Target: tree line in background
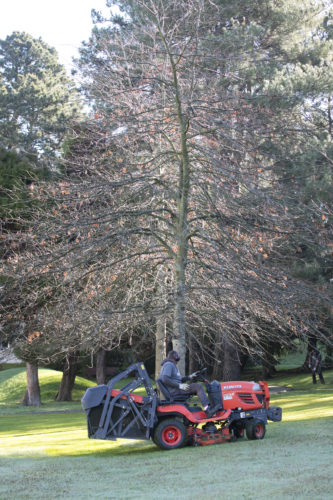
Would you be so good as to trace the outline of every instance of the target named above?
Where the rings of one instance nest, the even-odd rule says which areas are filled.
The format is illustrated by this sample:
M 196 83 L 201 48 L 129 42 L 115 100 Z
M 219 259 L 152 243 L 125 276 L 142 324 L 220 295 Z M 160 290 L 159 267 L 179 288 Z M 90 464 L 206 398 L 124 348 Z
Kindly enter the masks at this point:
M 238 379 L 249 355 L 261 357 L 265 378 L 274 370 L 275 354 L 292 347 L 294 340 L 325 344 L 330 355 L 332 347 L 332 281 L 333 277 L 332 228 L 332 15 L 327 2 L 251 1 L 157 0 L 109 1 L 110 19 L 93 12 L 95 26 L 88 42 L 83 42 L 76 65 L 77 89 L 57 61 L 55 51 L 26 34 L 16 33 L 0 43 L 0 142 L 1 146 L 0 169 L 2 230 L 1 249 L 2 336 L 10 339 L 36 378 L 38 364 L 58 363 L 66 368 L 57 399 L 70 398 L 78 360 L 85 352 L 94 355 L 99 383 L 104 381 L 107 352 L 123 353 L 144 361 L 151 357 L 157 374 L 163 357 L 171 346 L 181 353 L 180 371 L 198 369 L 201 363 L 209 366 L 212 376 L 227 380 Z M 120 14 L 112 15 L 113 5 L 119 6 Z

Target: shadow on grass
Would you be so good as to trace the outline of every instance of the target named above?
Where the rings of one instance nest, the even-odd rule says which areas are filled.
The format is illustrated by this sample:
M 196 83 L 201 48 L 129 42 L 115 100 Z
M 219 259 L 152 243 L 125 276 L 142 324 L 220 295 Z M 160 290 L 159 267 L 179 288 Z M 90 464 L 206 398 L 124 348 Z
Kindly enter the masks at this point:
M 105 457 L 124 456 L 130 454 L 131 456 L 141 454 L 145 455 L 153 453 L 166 453 L 159 448 L 149 440 L 133 445 L 129 444 L 125 442 L 127 440 L 117 440 L 120 442 L 115 442 L 109 441 L 110 447 L 105 449 L 102 449 L 86 451 L 71 455 L 73 457 L 84 457 L 91 456 L 103 458 Z

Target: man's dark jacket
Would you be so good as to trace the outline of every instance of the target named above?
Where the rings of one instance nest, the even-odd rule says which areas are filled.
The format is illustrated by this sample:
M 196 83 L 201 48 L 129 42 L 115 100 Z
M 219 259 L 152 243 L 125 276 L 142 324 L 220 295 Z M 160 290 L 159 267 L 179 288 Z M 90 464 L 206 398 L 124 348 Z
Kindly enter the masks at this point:
M 179 384 L 186 381 L 189 378 L 185 377 L 182 377 L 175 363 L 169 359 L 165 359 L 162 363 L 162 367 L 160 375 L 160 378 L 162 381 L 168 388 L 171 395 L 176 395 L 180 393 Z

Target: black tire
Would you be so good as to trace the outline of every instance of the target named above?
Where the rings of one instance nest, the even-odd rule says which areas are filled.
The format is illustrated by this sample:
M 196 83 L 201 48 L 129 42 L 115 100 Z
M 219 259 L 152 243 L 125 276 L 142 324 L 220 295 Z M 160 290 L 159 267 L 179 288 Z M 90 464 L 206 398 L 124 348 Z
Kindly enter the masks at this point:
M 236 439 L 240 439 L 244 437 L 245 433 L 244 423 L 239 421 L 236 421 L 231 425 L 230 430 L 232 431 L 233 435 Z
M 246 435 L 249 440 L 262 439 L 264 438 L 265 434 L 266 426 L 264 422 L 260 420 L 256 419 L 252 419 L 246 422 Z
M 155 429 L 154 433 L 153 440 L 160 448 L 167 450 L 180 448 L 186 444 L 187 437 L 187 433 L 186 428 L 183 423 L 179 420 L 175 419 L 167 419 L 160 422 Z

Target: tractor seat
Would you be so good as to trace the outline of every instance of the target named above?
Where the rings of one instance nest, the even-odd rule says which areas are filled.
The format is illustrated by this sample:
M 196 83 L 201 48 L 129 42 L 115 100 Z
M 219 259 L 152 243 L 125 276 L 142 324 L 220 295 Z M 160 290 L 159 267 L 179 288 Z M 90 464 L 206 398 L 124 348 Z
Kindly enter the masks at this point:
M 192 396 L 191 394 L 185 394 L 171 395 L 168 388 L 167 387 L 161 380 L 162 379 L 157 379 L 156 381 L 160 394 L 164 397 L 160 397 L 161 400 L 165 402 L 171 403 L 182 402 L 188 401 Z

